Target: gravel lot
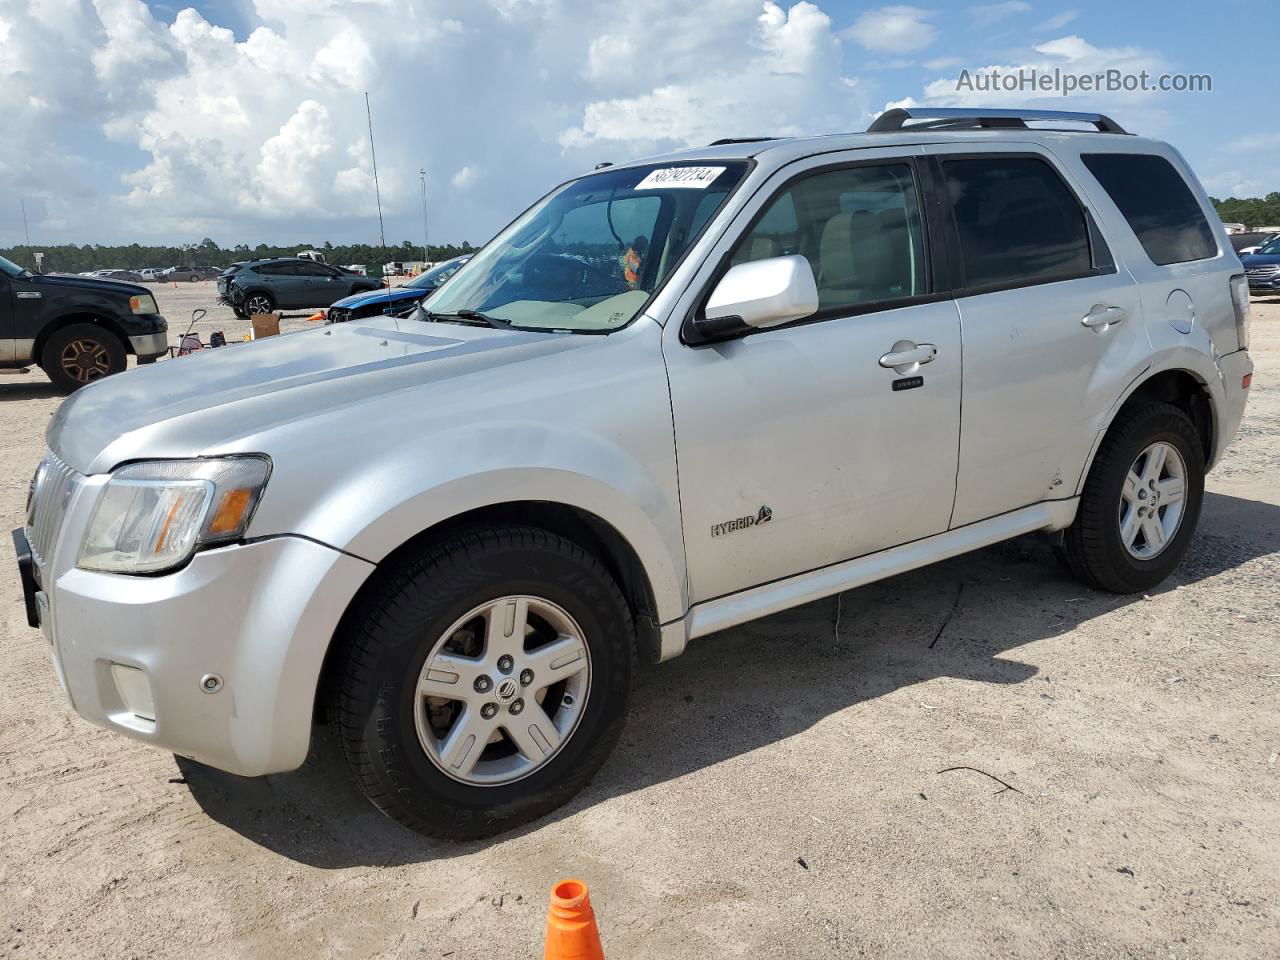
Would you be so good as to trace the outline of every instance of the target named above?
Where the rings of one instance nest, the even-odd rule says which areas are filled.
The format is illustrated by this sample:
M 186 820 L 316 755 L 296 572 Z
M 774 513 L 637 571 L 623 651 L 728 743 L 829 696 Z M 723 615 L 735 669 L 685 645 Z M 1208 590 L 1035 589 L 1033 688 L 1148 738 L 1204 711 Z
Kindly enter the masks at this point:
M 813 604 L 692 644 L 686 656 L 640 675 L 629 726 L 617 751 L 582 797 L 550 819 L 489 843 L 438 845 L 399 829 L 367 806 L 324 751 L 297 773 L 246 782 L 197 767 L 80 722 L 62 701 L 39 633 L 25 625 L 8 536 L 0 549 L 0 948 L 5 957 L 531 957 L 539 954 L 548 887 L 570 874 L 589 882 L 609 957 L 1275 957 L 1280 955 L 1280 660 L 1280 300 L 1253 301 L 1256 378 L 1242 433 L 1210 481 L 1199 537 L 1178 575 L 1151 597 L 1118 598 L 1089 591 L 1058 570 L 1046 541 L 1026 538 L 846 594 L 837 632 L 834 600 Z M 27 487 L 57 400 L 40 373 L 0 377 L 0 522 L 19 526 Z M 193 306 L 213 304 L 212 282 L 157 289 L 176 341 Z M 221 307 L 196 329 L 238 339 L 248 326 Z

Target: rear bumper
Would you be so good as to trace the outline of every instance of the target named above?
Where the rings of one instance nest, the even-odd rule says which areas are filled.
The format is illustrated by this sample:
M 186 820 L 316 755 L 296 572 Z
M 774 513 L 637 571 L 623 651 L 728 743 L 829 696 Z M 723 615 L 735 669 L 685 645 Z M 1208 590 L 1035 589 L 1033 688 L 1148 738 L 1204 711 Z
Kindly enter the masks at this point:
M 51 647 L 54 664 L 75 711 L 90 722 L 157 747 L 245 777 L 296 769 L 307 757 L 320 668 L 342 613 L 373 565 L 307 539 L 282 537 L 198 553 L 184 569 L 159 577 L 133 577 L 68 568 L 30 598 Z
M 1214 466 L 1221 458 L 1227 447 L 1235 437 L 1240 425 L 1248 399 L 1248 389 L 1243 386 L 1245 375 L 1253 373 L 1254 365 L 1247 350 L 1239 350 L 1218 358 L 1218 367 L 1223 379 L 1224 401 L 1218 415 L 1215 446 L 1209 467 Z

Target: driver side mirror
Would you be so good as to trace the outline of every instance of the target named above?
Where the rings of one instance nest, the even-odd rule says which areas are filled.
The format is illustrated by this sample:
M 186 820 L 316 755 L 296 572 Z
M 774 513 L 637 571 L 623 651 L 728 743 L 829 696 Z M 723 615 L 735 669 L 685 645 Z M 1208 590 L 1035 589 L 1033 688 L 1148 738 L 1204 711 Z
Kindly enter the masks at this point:
M 695 326 L 710 339 L 742 324 L 754 329 L 766 329 L 807 317 L 818 310 L 819 302 L 815 278 L 807 258 L 798 254 L 759 260 L 733 266 L 715 287 L 704 309 L 705 320 L 699 320 Z

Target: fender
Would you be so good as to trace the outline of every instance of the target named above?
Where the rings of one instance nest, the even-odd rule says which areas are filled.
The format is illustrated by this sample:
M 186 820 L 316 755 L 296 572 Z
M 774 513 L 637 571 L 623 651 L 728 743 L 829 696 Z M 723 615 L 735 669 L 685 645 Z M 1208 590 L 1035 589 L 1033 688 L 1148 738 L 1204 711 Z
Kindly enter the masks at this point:
M 1169 371 L 1182 371 L 1188 373 L 1208 391 L 1213 421 L 1214 448 L 1206 469 L 1211 469 L 1219 459 L 1225 446 L 1222 424 L 1226 402 L 1224 378 L 1211 344 L 1204 346 L 1197 344 L 1170 347 L 1153 356 L 1150 363 L 1133 379 L 1107 412 L 1096 434 L 1076 484 L 1075 495 L 1080 496 L 1102 441 L 1122 407 L 1142 386 L 1158 374 Z

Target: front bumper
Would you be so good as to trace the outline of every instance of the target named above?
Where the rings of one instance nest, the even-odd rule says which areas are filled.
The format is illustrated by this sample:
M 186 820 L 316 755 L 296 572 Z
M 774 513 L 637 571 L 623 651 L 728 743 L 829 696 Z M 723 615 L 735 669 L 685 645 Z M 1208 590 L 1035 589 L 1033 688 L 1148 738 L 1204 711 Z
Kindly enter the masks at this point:
M 75 711 L 94 724 L 238 775 L 255 776 L 295 769 L 307 757 L 317 685 L 323 660 L 343 611 L 374 566 L 311 540 L 287 536 L 200 552 L 182 569 L 162 576 L 138 577 L 83 571 L 64 559 L 83 537 L 83 523 L 67 523 L 60 534 L 55 559 L 43 572 L 34 569 L 29 549 L 23 557 L 24 538 L 14 531 L 29 618 L 38 620 L 49 642 L 55 668 Z M 86 511 L 71 503 L 67 521 Z
M 168 347 L 168 341 L 167 332 L 163 331 L 139 336 L 130 336 L 129 340 L 134 352 L 139 359 L 154 357 L 166 354 Z

